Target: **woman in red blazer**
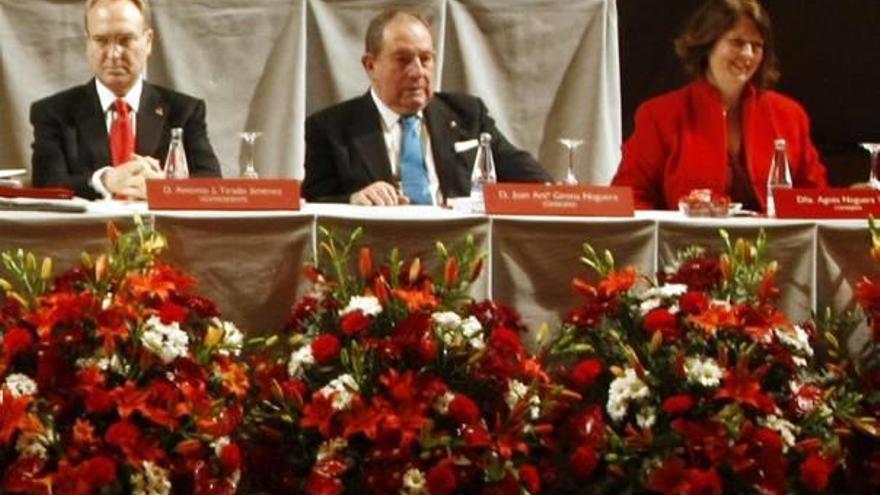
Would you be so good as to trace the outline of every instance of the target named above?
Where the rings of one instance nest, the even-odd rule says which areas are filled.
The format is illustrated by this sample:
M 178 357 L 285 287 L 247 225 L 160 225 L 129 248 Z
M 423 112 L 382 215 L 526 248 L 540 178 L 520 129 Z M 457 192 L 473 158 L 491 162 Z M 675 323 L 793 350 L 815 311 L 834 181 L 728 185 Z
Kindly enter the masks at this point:
M 648 100 L 636 111 L 634 132 L 623 146 L 623 158 L 612 184 L 632 187 L 637 207 L 644 209 L 676 209 L 680 198 L 694 189 L 710 189 L 716 193 L 729 195 L 734 202 L 741 202 L 746 209 L 764 211 L 766 203 L 766 183 L 776 138 L 786 139 L 793 182 L 796 187 L 827 187 L 825 171 L 810 137 L 809 120 L 803 108 L 792 99 L 767 89 L 779 78 L 769 17 L 757 0 L 709 0 L 692 17 L 684 33 L 675 41 L 676 51 L 694 80 L 684 87 Z

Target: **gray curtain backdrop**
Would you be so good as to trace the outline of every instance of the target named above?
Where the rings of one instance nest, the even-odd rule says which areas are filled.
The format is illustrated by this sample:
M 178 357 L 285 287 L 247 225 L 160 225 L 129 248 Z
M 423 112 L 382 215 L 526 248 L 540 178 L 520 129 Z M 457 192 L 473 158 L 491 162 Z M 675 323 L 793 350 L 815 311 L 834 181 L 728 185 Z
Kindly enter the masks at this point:
M 359 63 L 368 19 L 390 5 L 413 6 L 431 18 L 437 53 L 436 89 L 476 94 L 484 99 L 500 127 L 514 143 L 532 152 L 556 179 L 563 179 L 569 156 L 557 140 L 563 136 L 585 141 L 575 154 L 576 173 L 582 183 L 607 184 L 617 166 L 621 139 L 620 94 L 616 0 L 432 0 L 391 2 L 387 0 L 152 0 L 156 36 L 148 70 L 148 80 L 203 98 L 207 101 L 209 134 L 227 177 L 238 176 L 242 155 L 239 131 L 261 130 L 256 153 L 257 168 L 262 177 L 303 178 L 304 120 L 309 113 L 365 92 L 369 83 Z M 91 78 L 85 58 L 82 0 L 0 0 L 0 169 L 29 167 L 32 132 L 28 119 L 29 105 L 36 100 Z

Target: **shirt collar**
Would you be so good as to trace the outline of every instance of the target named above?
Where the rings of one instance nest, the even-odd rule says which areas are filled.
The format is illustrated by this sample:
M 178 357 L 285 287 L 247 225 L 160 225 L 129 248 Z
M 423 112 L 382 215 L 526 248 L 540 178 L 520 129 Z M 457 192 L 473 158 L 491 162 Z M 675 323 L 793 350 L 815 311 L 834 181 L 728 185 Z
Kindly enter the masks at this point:
M 372 87 L 370 91 L 371 96 L 378 110 L 385 129 L 393 129 L 398 123 L 400 121 L 401 115 L 397 113 L 385 104 L 378 96 Z M 415 114 L 420 120 L 424 116 L 421 110 Z
M 143 89 L 143 80 L 139 77 L 133 86 L 123 98 L 128 104 L 131 109 L 137 114 L 141 97 Z M 95 82 L 102 109 L 106 112 L 114 103 L 117 98 L 117 96 L 99 80 L 96 77 Z

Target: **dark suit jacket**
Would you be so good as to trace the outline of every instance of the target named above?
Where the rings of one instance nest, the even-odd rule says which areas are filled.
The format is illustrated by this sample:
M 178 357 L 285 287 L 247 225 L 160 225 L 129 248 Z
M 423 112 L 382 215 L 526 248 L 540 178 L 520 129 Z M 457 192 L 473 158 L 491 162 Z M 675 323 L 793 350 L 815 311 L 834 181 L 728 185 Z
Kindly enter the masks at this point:
M 380 114 L 369 92 L 362 96 L 346 101 L 313 114 L 306 120 L 306 138 L 305 177 L 302 190 L 304 198 L 311 201 L 348 203 L 351 194 L 376 181 L 392 181 L 392 174 L 383 134 Z M 441 191 L 446 198 L 466 196 L 470 193 L 470 178 L 476 150 L 456 154 L 454 147 L 455 142 L 477 139 L 482 131 L 492 134 L 492 147 L 498 180 L 502 182 L 543 182 L 552 180 L 529 153 L 515 148 L 497 129 L 484 104 L 479 98 L 460 94 L 436 93 L 422 112 L 430 135 L 434 161 Z
M 38 187 L 60 186 L 72 189 L 79 197 L 96 198 L 100 196 L 88 183 L 97 169 L 111 164 L 109 140 L 105 116 L 100 104 L 94 79 L 83 85 L 74 87 L 33 103 L 29 112 L 34 131 L 32 166 L 33 184 Z M 169 145 L 171 127 L 184 128 L 184 146 L 191 176 L 220 176 L 220 166 L 208 138 L 205 120 L 205 105 L 203 101 L 145 82 L 137 115 L 136 132 L 136 154 L 155 157 L 163 163 Z

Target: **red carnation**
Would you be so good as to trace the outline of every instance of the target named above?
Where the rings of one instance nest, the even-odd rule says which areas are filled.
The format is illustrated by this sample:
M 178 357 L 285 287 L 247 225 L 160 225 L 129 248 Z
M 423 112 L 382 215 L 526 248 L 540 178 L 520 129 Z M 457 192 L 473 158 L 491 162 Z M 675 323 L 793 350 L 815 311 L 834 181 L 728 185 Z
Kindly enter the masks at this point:
M 8 331 L 3 338 L 3 345 L 7 360 L 10 360 L 21 351 L 25 350 L 33 344 L 34 340 L 30 331 L 16 326 Z
M 450 495 L 454 493 L 458 486 L 458 480 L 453 466 L 448 462 L 442 462 L 432 467 L 427 473 L 426 480 L 428 490 L 431 495 Z
M 221 448 L 219 455 L 220 464 L 226 472 L 232 473 L 240 469 L 242 461 L 242 457 L 240 449 L 238 445 L 234 443 L 229 443 Z
M 694 398 L 689 394 L 679 394 L 667 398 L 663 403 L 662 407 L 665 413 L 671 416 L 682 414 L 690 410 L 694 406 L 695 402 Z
M 331 334 L 324 334 L 315 338 L 311 344 L 312 353 L 316 363 L 323 365 L 335 360 L 339 354 L 340 350 L 340 342 L 338 338 Z
M 830 476 L 836 466 L 836 462 L 832 459 L 828 458 L 817 453 L 811 453 L 802 464 L 800 468 L 800 478 L 803 484 L 812 492 L 824 492 L 829 483 Z
M 369 326 L 371 319 L 359 310 L 355 310 L 348 313 L 343 316 L 340 323 L 343 333 L 349 336 L 353 336 L 365 330 Z
M 128 420 L 121 420 L 111 425 L 107 430 L 105 434 L 105 441 L 109 444 L 117 446 L 124 451 L 134 451 L 141 438 L 141 431 L 134 423 Z
M 688 470 L 688 479 L 690 486 L 689 493 L 693 495 L 722 495 L 723 491 L 721 479 L 717 472 L 713 467 L 706 470 L 692 469 Z
M 702 292 L 688 292 L 683 294 L 679 300 L 679 306 L 682 312 L 689 314 L 699 314 L 707 310 L 709 305 L 708 298 Z
M 680 336 L 681 330 L 678 326 L 676 316 L 664 308 L 656 308 L 648 312 L 644 317 L 643 324 L 645 329 L 649 334 L 653 334 L 659 331 L 663 335 L 664 341 L 674 340 Z
M 82 463 L 79 467 L 82 477 L 86 483 L 94 487 L 98 487 L 112 484 L 116 481 L 117 475 L 116 471 L 117 469 L 116 462 L 112 459 L 105 456 L 97 456 Z
M 578 390 L 583 390 L 592 386 L 597 377 L 601 375 L 603 368 L 601 361 L 593 358 L 589 358 L 581 361 L 572 368 L 569 374 L 569 379 L 572 387 Z
M 172 303 L 164 303 L 159 310 L 159 317 L 162 323 L 166 325 L 176 322 L 181 323 L 186 319 L 187 313 L 186 309 L 179 305 Z
M 305 487 L 305 491 L 307 495 L 339 495 L 343 493 L 344 489 L 343 483 L 338 478 L 327 477 L 314 472 L 308 477 Z
M 463 394 L 457 394 L 449 404 L 449 414 L 460 423 L 468 425 L 477 423 L 480 420 L 481 414 L 479 406 L 470 398 Z
M 523 349 L 522 343 L 518 334 L 514 331 L 505 327 L 499 327 L 494 330 L 490 337 L 490 343 L 492 347 L 502 352 L 518 355 L 522 353 Z
M 535 494 L 540 492 L 541 488 L 541 479 L 537 467 L 531 464 L 525 464 L 519 467 L 519 478 L 521 483 L 529 493 Z
M 570 456 L 570 462 L 573 474 L 578 478 L 586 478 L 590 476 L 598 464 L 599 459 L 597 453 L 592 447 L 584 445 L 576 449 Z

